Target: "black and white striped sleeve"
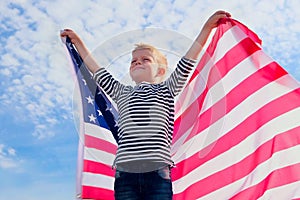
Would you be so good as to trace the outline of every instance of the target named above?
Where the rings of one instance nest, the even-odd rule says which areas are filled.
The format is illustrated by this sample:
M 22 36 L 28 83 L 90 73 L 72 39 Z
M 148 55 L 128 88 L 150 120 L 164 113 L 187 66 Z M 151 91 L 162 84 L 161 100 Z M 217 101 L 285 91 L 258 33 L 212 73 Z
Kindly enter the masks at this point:
M 118 99 L 125 87 L 126 86 L 122 84 L 114 78 L 113 77 L 105 68 L 101 68 L 97 71 L 96 71 L 93 77 L 93 78 L 100 87 L 111 97 L 113 101 L 117 102 Z
M 170 91 L 173 96 L 175 96 L 179 94 L 183 88 L 191 72 L 194 68 L 194 66 L 196 62 L 196 60 L 194 60 L 188 59 L 183 57 L 178 63 L 177 66 L 170 76 L 166 81 L 166 84 Z

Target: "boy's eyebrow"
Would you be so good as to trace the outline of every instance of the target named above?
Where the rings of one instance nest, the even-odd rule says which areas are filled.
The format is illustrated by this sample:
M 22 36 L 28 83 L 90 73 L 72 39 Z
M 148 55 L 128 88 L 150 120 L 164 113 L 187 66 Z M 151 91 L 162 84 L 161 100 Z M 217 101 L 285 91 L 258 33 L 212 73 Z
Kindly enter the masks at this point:
M 151 55 L 144 55 L 140 57 L 143 57 L 141 58 L 146 57 L 150 57 L 154 59 L 155 59 L 155 56 Z M 132 60 L 136 60 L 137 58 L 136 57 L 132 57 L 131 61 Z

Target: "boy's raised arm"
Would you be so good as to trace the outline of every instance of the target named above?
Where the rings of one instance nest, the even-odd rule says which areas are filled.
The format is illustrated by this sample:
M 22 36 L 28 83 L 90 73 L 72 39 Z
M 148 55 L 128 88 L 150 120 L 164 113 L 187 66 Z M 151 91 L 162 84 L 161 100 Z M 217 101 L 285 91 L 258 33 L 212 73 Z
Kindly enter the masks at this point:
M 184 57 L 189 59 L 196 60 L 197 60 L 198 56 L 199 55 L 209 36 L 213 28 L 217 27 L 221 19 L 231 17 L 231 16 L 228 12 L 222 11 L 218 11 L 211 15 L 204 25 L 202 29 L 197 37 Z
M 71 41 L 75 46 L 79 54 L 88 68 L 91 73 L 92 71 L 93 75 L 100 67 L 97 63 L 88 49 L 80 38 L 73 30 L 69 29 L 64 29 L 61 33 L 61 37 L 63 37 L 68 36 L 71 40 Z

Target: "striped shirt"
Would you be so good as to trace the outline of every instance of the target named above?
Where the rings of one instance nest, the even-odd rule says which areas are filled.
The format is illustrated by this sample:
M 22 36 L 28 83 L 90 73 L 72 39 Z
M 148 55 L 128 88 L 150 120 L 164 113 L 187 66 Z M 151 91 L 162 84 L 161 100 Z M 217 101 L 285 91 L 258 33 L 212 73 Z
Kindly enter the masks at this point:
M 114 166 L 124 171 L 133 172 L 139 172 L 152 171 L 167 165 L 173 166 L 170 153 L 174 124 L 174 98 L 183 88 L 190 73 L 195 65 L 195 61 L 184 58 L 182 58 L 178 63 L 176 68 L 167 80 L 161 83 L 153 84 L 143 82 L 134 86 L 125 85 L 114 79 L 110 73 L 104 68 L 100 68 L 94 75 L 95 80 L 112 99 L 117 105 L 119 113 L 118 123 L 119 127 L 118 133 L 119 141 L 117 153 Z

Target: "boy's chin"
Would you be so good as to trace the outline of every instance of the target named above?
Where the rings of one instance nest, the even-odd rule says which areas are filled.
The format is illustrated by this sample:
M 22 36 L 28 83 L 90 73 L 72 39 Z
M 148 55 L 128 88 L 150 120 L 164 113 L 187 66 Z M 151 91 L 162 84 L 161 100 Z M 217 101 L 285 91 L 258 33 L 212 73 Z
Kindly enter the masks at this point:
M 133 74 L 132 73 L 131 78 L 134 82 L 138 84 L 138 83 L 145 82 L 143 81 L 147 82 L 147 79 L 144 77 L 138 76 L 134 76 L 137 74 Z
M 137 84 L 139 84 L 143 82 L 151 83 L 152 82 L 146 79 L 131 79 Z
M 137 84 L 139 84 L 143 82 L 148 82 L 144 80 L 139 80 L 141 79 L 137 80 L 134 80 L 133 78 L 133 81 Z

